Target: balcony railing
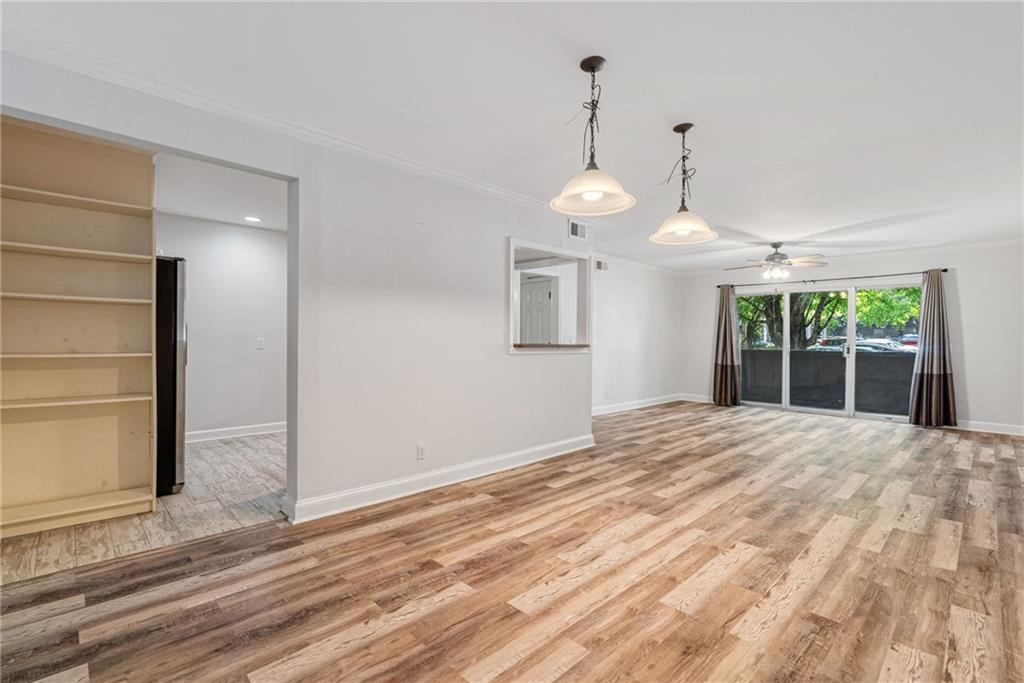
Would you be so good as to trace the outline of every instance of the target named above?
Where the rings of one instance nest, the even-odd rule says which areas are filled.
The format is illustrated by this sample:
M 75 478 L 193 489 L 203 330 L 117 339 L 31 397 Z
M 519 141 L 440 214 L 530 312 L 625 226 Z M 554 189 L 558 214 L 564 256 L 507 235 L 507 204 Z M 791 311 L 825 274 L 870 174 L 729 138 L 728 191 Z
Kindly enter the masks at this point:
M 859 352 L 856 359 L 855 408 L 858 412 L 894 415 L 907 415 L 909 411 L 909 399 L 915 354 L 901 351 Z M 845 360 L 841 352 L 837 351 L 792 351 L 790 358 L 790 401 L 792 405 L 840 409 L 844 408 L 845 390 Z M 742 351 L 742 398 L 746 401 L 780 404 L 782 400 L 782 350 L 747 349 Z

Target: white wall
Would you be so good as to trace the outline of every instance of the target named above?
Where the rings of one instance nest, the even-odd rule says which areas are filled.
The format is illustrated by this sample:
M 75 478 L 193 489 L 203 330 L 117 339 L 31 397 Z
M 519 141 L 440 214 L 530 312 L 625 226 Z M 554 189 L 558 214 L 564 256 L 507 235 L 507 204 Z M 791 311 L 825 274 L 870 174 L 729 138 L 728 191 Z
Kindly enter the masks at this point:
M 684 328 L 682 278 L 679 274 L 616 258 L 601 256 L 610 265 L 608 270 L 594 272 L 593 411 L 597 414 L 690 397 L 684 396 L 683 367 L 693 348 L 689 333 Z
M 156 219 L 156 247 L 166 255 L 186 258 L 186 319 L 188 326 L 188 359 L 186 389 L 186 429 L 189 440 L 286 428 L 286 400 L 287 234 L 279 231 L 249 228 L 158 212 Z M 256 337 L 264 337 L 264 350 L 256 349 Z
M 812 272 L 796 270 L 791 279 L 810 277 L 820 278 L 895 273 L 942 267 L 950 268 L 944 279 L 948 310 L 958 414 L 961 426 L 979 430 L 1024 434 L 1024 243 L 1016 241 L 953 247 L 940 247 L 831 259 L 829 266 Z M 689 350 L 681 359 L 683 392 L 708 398 L 710 394 L 717 283 L 763 282 L 756 272 L 749 275 L 717 273 L 685 278 L 683 283 L 684 299 L 683 318 L 686 325 Z
M 3 103 L 9 113 L 109 132 L 162 149 L 193 154 L 299 179 L 289 189 L 299 229 L 289 231 L 289 358 L 295 377 L 290 382 L 288 511 L 300 520 L 477 475 L 591 443 L 591 375 L 589 354 L 509 355 L 508 350 L 507 235 L 558 246 L 567 240 L 564 219 L 537 204 L 400 160 L 378 158 L 361 148 L 302 129 L 281 135 L 279 122 L 238 120 L 194 107 L 187 93 L 167 93 L 174 101 L 139 91 L 117 73 L 97 72 L 104 80 L 7 52 L 3 60 Z M 416 461 L 417 443 L 426 444 L 427 459 Z

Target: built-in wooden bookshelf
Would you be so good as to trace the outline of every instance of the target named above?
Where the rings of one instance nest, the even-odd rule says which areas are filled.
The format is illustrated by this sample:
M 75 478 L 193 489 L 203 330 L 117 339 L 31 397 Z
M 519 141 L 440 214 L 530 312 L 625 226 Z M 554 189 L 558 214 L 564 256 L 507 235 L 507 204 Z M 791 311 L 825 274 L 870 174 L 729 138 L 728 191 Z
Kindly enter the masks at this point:
M 153 161 L 150 153 L 5 117 L 0 121 L 0 192 L 3 222 L 0 231 L 0 394 L 2 484 L 0 488 L 0 534 L 4 537 L 153 510 L 155 498 L 154 312 Z

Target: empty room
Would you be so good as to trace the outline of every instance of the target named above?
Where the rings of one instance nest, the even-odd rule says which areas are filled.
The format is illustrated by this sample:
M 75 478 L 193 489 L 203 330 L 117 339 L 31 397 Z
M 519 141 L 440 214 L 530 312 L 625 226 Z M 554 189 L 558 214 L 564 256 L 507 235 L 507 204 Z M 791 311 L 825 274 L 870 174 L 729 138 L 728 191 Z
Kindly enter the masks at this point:
M 0 683 L 112 681 L 461 681 L 465 683 L 823 681 L 1024 682 L 1024 3 L 909 3 L 90 3 L 2 3 L 0 106 Z

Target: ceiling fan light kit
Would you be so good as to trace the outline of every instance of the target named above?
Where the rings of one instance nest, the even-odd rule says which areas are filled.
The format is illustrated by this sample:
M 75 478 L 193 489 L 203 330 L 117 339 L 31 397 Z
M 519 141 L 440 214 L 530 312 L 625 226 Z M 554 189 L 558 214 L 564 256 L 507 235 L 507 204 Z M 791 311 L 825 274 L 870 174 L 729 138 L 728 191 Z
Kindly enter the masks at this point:
M 702 217 L 688 210 L 686 199 L 690 194 L 690 182 L 696 170 L 687 167 L 690 151 L 686 146 L 685 135 L 693 127 L 693 123 L 681 123 L 674 127 L 673 131 L 680 134 L 682 142 L 682 154 L 670 173 L 669 181 L 675 172 L 675 168 L 679 166 L 681 186 L 679 208 L 675 214 L 663 221 L 655 233 L 648 238 L 653 243 L 663 245 L 690 245 L 708 242 L 717 238 L 718 234 L 709 227 Z
M 788 269 L 776 266 L 772 266 L 763 271 L 762 277 L 765 279 L 785 279 L 789 277 L 790 273 Z
M 583 172 L 576 175 L 568 181 L 560 194 L 549 202 L 550 208 L 558 213 L 573 216 L 602 216 L 620 213 L 633 207 L 636 202 L 635 197 L 627 193 L 620 182 L 612 175 L 599 169 L 596 162 L 596 144 L 595 135 L 599 130 L 598 113 L 601 90 L 596 81 L 596 73 L 604 67 L 606 60 L 599 56 L 592 56 L 581 61 L 580 68 L 591 76 L 591 98 L 583 106 L 590 114 L 584 138 L 585 145 L 589 135 L 589 160 Z

